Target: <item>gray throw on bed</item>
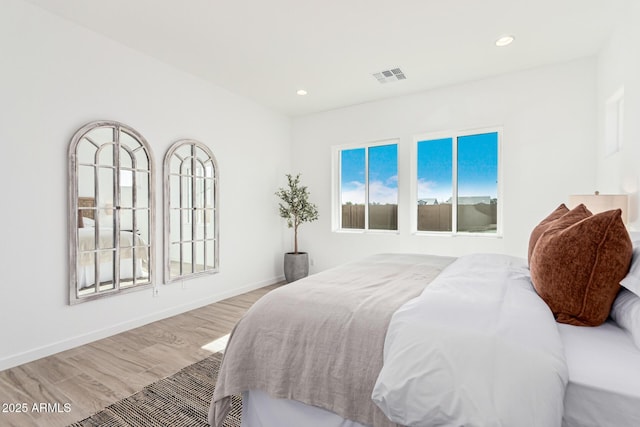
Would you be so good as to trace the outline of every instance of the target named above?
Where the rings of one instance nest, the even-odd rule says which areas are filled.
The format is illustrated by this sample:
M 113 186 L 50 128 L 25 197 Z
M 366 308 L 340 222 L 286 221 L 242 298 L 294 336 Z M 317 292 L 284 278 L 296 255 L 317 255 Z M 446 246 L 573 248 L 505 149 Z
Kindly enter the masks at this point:
M 392 315 L 401 305 L 419 294 L 455 258 L 412 254 L 385 254 L 373 256 L 319 273 L 277 289 L 258 300 L 238 323 L 232 332 L 223 360 L 209 413 L 209 421 L 212 426 L 221 426 L 231 404 L 230 396 L 253 389 L 262 390 L 274 398 L 292 399 L 329 410 L 344 418 L 376 427 L 396 427 L 372 401 L 371 394 L 383 363 L 383 349 L 386 332 Z

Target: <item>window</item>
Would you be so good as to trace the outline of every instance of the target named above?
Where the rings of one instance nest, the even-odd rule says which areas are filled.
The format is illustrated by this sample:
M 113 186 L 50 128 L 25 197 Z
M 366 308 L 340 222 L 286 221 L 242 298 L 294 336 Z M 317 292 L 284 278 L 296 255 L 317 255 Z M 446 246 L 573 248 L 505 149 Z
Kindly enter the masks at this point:
M 499 130 L 474 133 L 461 133 L 437 137 L 416 138 L 416 189 L 417 231 L 441 232 L 498 233 L 498 178 Z
M 398 147 L 397 142 L 386 141 L 380 143 L 336 150 L 339 166 L 338 217 L 338 229 L 373 230 L 397 230 L 398 184 L 397 180 L 398 166 Z

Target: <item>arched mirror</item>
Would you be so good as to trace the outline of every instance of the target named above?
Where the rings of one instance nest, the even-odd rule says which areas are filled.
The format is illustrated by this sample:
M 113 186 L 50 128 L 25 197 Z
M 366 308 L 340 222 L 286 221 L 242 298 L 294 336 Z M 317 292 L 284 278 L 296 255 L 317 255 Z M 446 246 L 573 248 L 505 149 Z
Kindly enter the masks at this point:
M 149 145 L 139 133 L 126 125 L 112 121 L 96 121 L 83 126 L 74 135 L 69 146 L 70 266 L 70 304 L 77 303 L 108 295 L 145 288 L 153 285 L 154 245 L 154 196 L 153 159 Z
M 164 161 L 164 207 L 165 217 L 164 221 L 165 259 L 165 283 L 217 272 L 219 247 L 218 238 L 218 170 L 216 160 L 210 149 L 202 143 L 194 140 L 179 140 L 167 152 Z

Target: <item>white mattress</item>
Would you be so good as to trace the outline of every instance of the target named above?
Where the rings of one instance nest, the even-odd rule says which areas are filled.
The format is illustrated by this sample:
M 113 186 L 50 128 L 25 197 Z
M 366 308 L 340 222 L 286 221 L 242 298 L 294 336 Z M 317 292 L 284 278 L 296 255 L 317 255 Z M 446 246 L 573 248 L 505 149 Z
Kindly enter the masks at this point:
M 609 321 L 598 327 L 582 327 L 559 324 L 559 330 L 565 346 L 565 351 L 569 373 L 569 382 L 565 395 L 565 411 L 563 419 L 563 427 L 625 427 L 640 426 L 640 350 L 634 345 L 630 336 L 613 322 Z
M 565 396 L 565 413 L 563 419 L 563 427 L 633 427 L 640 426 L 640 350 L 633 343 L 630 336 L 610 320 L 606 323 L 596 328 L 558 324 L 561 336 L 564 344 L 569 372 L 569 382 Z M 291 427 L 303 425 L 307 427 L 367 427 L 358 423 L 346 420 L 328 411 L 290 400 L 272 398 L 260 391 L 253 391 L 243 394 L 243 406 L 242 427 Z

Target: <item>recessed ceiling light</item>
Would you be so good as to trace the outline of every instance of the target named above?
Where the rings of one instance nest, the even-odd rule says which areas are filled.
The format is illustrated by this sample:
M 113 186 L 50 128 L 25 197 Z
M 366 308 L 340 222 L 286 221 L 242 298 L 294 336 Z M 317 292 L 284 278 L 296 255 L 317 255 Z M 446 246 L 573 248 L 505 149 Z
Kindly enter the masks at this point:
M 303 89 L 298 89 L 296 93 L 301 96 L 307 95 L 307 91 Z
M 495 45 L 498 47 L 504 47 L 510 45 L 515 39 L 515 37 L 511 35 L 504 35 L 499 38 L 495 41 Z

